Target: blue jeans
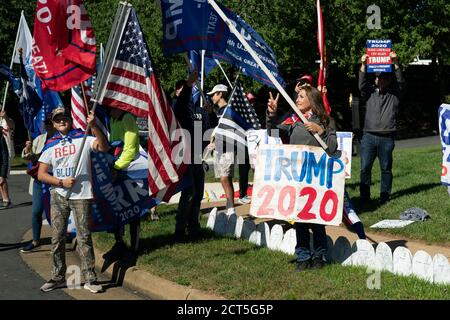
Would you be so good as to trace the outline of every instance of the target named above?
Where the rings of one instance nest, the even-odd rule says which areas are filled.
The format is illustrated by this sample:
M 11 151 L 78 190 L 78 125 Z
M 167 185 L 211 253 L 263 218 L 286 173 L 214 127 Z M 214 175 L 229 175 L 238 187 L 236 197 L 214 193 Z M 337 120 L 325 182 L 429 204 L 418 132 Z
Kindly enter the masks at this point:
M 361 142 L 361 160 L 360 183 L 360 193 L 362 198 L 370 198 L 370 192 L 372 169 L 375 158 L 378 157 L 381 171 L 381 181 L 380 194 L 390 195 L 392 188 L 393 174 L 392 176 L 393 153 L 395 145 L 394 134 L 386 135 L 378 135 L 366 132 L 364 132 Z
M 33 184 L 32 203 L 32 232 L 34 241 L 38 241 L 40 240 L 42 224 L 43 204 L 43 197 L 42 184 L 39 180 L 34 180 Z
M 176 218 L 176 228 L 175 233 L 181 235 L 185 234 L 186 225 L 189 234 L 194 234 L 200 231 L 200 226 L 199 219 L 201 200 L 203 199 L 204 189 L 204 170 L 202 164 L 191 164 L 185 174 L 190 181 L 192 182 L 190 186 L 182 190 Z
M 297 240 L 297 244 L 295 250 L 297 257 L 297 262 L 307 261 L 312 258 L 319 258 L 326 261 L 327 250 L 328 252 L 326 233 L 324 225 L 305 223 L 295 223 L 296 234 Z M 314 252 L 311 252 L 310 247 L 310 236 L 309 229 L 311 229 L 313 234 L 313 244 Z

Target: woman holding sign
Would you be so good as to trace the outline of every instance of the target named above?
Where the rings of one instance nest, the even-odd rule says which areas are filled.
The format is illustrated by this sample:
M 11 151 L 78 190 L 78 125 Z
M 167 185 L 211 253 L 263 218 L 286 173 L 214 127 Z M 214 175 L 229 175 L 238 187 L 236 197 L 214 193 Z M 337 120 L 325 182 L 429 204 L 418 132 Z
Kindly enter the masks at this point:
M 322 101 L 322 95 L 317 89 L 309 85 L 302 85 L 297 91 L 296 105 L 308 121 L 304 123 L 295 113 L 282 122 L 277 121 L 277 113 L 279 94 L 274 98 L 271 92 L 268 102 L 266 125 L 269 133 L 271 129 L 279 129 L 281 137 L 284 143 L 317 146 L 321 147 L 312 134 L 318 133 L 328 146 L 331 154 L 337 152 L 337 140 L 335 131 L 329 127 L 330 119 L 326 111 Z M 311 223 L 295 223 L 297 238 L 296 252 L 297 256 L 297 271 L 302 271 L 310 268 L 317 269 L 323 267 L 326 262 L 327 246 L 327 242 L 325 226 Z M 309 228 L 313 233 L 313 253 L 310 249 L 310 243 Z

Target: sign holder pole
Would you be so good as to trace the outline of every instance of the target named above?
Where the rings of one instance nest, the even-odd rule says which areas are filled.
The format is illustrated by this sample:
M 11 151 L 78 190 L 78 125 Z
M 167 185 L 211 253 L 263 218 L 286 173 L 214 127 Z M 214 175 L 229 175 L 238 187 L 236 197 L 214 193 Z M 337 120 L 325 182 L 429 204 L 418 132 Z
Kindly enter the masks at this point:
M 298 115 L 303 122 L 307 122 L 307 120 L 297 107 L 293 101 L 284 89 L 261 60 L 252 48 L 248 43 L 238 31 L 214 0 L 207 0 L 208 2 L 223 20 L 229 27 L 231 32 L 235 35 L 245 48 L 250 54 L 266 75 L 272 82 L 288 103 L 292 108 Z M 328 147 L 318 134 L 314 133 L 313 135 L 318 142 L 325 151 L 328 151 Z
M 122 34 L 132 6 L 126 2 L 120 2 L 111 32 L 106 49 L 106 55 L 100 73 L 98 84 L 94 89 L 93 96 L 94 98 L 90 100 L 94 102 L 91 112 L 94 113 L 100 99 L 101 99 L 104 94 L 106 85 L 107 77 L 111 72 L 113 65 L 113 61 L 118 49 L 120 40 L 119 34 L 120 36 Z M 79 151 L 75 160 L 75 169 L 72 177 L 75 177 L 78 170 L 82 152 L 86 142 L 87 135 L 85 133 Z M 70 188 L 67 193 L 65 198 L 69 200 L 72 188 Z M 87 124 L 86 132 L 90 131 L 90 123 Z

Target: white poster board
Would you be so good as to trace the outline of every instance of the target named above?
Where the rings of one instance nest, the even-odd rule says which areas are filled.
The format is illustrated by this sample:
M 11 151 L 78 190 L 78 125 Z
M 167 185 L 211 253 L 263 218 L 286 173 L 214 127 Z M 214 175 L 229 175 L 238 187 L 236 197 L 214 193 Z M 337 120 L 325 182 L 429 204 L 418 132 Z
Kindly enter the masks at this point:
M 338 145 L 338 150 L 344 151 L 346 154 L 347 160 L 345 164 L 345 178 L 347 179 L 351 179 L 351 173 L 352 151 L 352 147 L 353 133 L 351 132 L 338 132 L 340 131 L 336 132 Z
M 259 146 L 269 144 L 282 144 L 280 137 L 275 137 L 269 136 L 266 129 L 256 130 L 251 129 L 246 131 L 247 139 L 247 144 L 249 156 L 249 161 L 252 168 L 255 168 L 257 152 Z
M 255 172 L 250 215 L 260 218 L 267 218 L 290 221 L 314 223 L 328 225 L 340 225 L 342 217 L 345 177 L 343 156 L 336 158 L 329 157 L 322 148 L 302 145 L 261 145 L 258 150 Z

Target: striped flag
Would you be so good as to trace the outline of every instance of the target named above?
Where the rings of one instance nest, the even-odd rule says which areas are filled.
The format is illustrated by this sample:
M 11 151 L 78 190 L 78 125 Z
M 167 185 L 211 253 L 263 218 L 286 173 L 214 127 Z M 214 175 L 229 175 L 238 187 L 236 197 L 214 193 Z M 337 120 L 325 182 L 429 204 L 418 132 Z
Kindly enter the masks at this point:
M 72 97 L 71 98 L 71 114 L 73 121 L 73 128 L 81 129 L 85 132 L 87 125 L 87 114 L 86 107 L 84 101 L 84 97 L 83 99 L 81 84 L 71 88 Z M 92 94 L 91 87 L 89 79 L 88 81 L 83 81 L 82 83 L 86 98 L 86 102 L 89 104 Z
M 186 146 L 185 137 L 179 131 L 180 127 L 153 70 L 150 54 L 134 9 L 131 7 L 123 29 L 110 74 L 106 75 L 106 88 L 99 98 L 99 103 L 103 105 L 121 109 L 140 117 L 148 117 L 149 138 L 148 143 L 148 175 L 150 195 L 164 201 L 168 201 L 176 188 L 187 167 L 183 161 L 177 161 L 172 155 L 182 154 Z M 180 133 L 177 137 L 175 133 Z
M 258 118 L 255 111 L 250 104 L 244 93 L 242 86 L 238 82 L 235 87 L 234 92 L 228 105 L 219 121 L 219 123 L 215 131 L 215 136 L 217 141 L 225 142 L 233 142 L 238 148 L 242 148 L 246 146 L 246 130 L 253 129 L 257 130 L 261 128 Z

